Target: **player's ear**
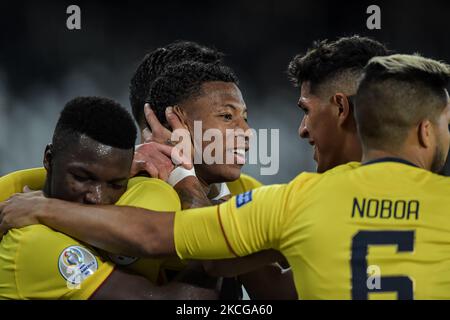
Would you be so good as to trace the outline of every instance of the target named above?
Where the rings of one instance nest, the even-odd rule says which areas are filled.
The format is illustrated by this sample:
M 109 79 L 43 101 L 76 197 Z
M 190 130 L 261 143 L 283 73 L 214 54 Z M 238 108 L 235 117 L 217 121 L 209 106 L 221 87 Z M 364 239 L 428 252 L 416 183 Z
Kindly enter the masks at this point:
M 350 104 L 350 102 L 348 98 L 344 93 L 339 93 L 340 92 L 337 93 L 331 97 L 331 102 L 335 105 L 337 106 L 338 110 L 339 124 L 343 124 L 347 122 L 352 119 L 352 108 Z
M 424 148 L 430 148 L 432 144 L 434 138 L 433 136 L 434 132 L 432 123 L 427 119 L 423 119 L 419 124 L 417 128 L 417 132 L 419 144 Z
M 177 115 L 180 120 L 182 124 L 185 129 L 189 129 L 188 122 L 188 117 L 185 110 L 179 106 L 177 105 L 176 104 L 173 108 L 173 112 Z
M 50 172 L 51 170 L 51 165 L 53 158 L 53 146 L 52 144 L 48 144 L 45 149 L 43 161 L 43 165 L 47 172 Z

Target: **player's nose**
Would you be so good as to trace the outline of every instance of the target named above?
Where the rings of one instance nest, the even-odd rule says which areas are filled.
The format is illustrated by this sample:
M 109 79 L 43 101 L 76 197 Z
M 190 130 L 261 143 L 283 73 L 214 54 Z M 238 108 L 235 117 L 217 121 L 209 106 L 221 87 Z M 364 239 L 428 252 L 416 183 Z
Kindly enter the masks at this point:
M 301 138 L 307 138 L 309 137 L 309 133 L 306 124 L 306 118 L 305 115 L 302 119 L 302 120 L 298 129 L 298 133 Z
M 238 124 L 238 129 L 243 129 L 241 130 L 246 131 L 251 128 L 250 127 L 245 119 L 246 118 L 242 118 L 242 120 L 241 118 Z
M 89 190 L 85 195 L 84 202 L 87 204 L 94 204 L 98 205 L 105 204 L 109 204 L 108 202 L 108 198 L 106 194 L 105 189 L 101 184 L 97 184 L 93 186 L 89 189 Z

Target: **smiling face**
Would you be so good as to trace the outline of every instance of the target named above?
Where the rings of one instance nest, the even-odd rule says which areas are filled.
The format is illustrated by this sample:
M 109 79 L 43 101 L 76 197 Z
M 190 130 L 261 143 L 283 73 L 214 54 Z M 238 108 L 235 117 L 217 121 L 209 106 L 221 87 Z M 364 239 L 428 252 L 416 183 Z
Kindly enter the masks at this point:
M 44 158 L 44 165 L 47 171 L 46 191 L 50 197 L 73 202 L 88 204 L 114 204 L 126 190 L 133 154 L 133 149 L 126 150 L 105 145 L 98 142 L 82 134 L 77 143 L 61 150 L 54 152 L 51 146 L 47 147 Z
M 185 120 L 193 138 L 194 136 L 194 121 L 202 121 L 202 134 L 209 129 L 218 129 L 223 139 L 222 149 L 218 150 L 213 150 L 210 155 L 217 156 L 214 152 L 221 152 L 224 164 L 213 163 L 208 165 L 204 158 L 201 164 L 196 164 L 195 169 L 198 177 L 208 184 L 220 182 L 232 181 L 238 179 L 245 161 L 245 154 L 248 149 L 248 138 L 247 109 L 241 93 L 238 87 L 234 83 L 214 81 L 204 83 L 201 88 L 201 95 L 190 99 L 179 106 L 185 111 Z M 202 141 L 202 150 L 204 150 L 214 141 Z M 232 163 L 226 163 L 227 158 L 232 159 Z

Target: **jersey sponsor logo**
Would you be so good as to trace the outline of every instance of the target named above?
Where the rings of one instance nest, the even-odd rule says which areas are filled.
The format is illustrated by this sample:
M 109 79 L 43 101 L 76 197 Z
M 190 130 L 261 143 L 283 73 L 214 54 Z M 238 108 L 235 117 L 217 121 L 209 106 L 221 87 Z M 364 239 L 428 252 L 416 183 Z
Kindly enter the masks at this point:
M 244 205 L 252 201 L 252 190 L 251 190 L 244 193 L 240 194 L 236 196 L 236 207 L 239 208 Z
M 62 251 L 59 257 L 58 265 L 60 273 L 67 282 L 69 284 L 73 285 L 77 285 L 81 284 L 84 280 L 98 270 L 98 263 L 95 256 L 87 249 L 83 247 L 79 246 L 70 246 Z
M 118 265 L 125 266 L 127 266 L 133 263 L 139 259 L 137 257 L 121 256 L 123 255 L 108 254 L 108 256 L 112 262 L 113 262 Z

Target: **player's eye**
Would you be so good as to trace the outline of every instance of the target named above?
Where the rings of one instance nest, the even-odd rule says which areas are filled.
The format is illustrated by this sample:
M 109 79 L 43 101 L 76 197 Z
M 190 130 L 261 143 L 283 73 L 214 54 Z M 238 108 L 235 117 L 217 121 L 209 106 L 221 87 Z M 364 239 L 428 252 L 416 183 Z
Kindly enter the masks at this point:
M 88 177 L 79 175 L 72 173 L 73 178 L 77 181 L 80 182 L 85 182 L 91 179 Z
M 113 189 L 118 190 L 120 190 L 126 187 L 126 185 L 118 183 L 110 183 L 110 185 Z
M 234 118 L 233 117 L 231 113 L 224 113 L 226 114 L 222 114 L 221 117 L 223 117 L 225 120 L 230 121 Z

